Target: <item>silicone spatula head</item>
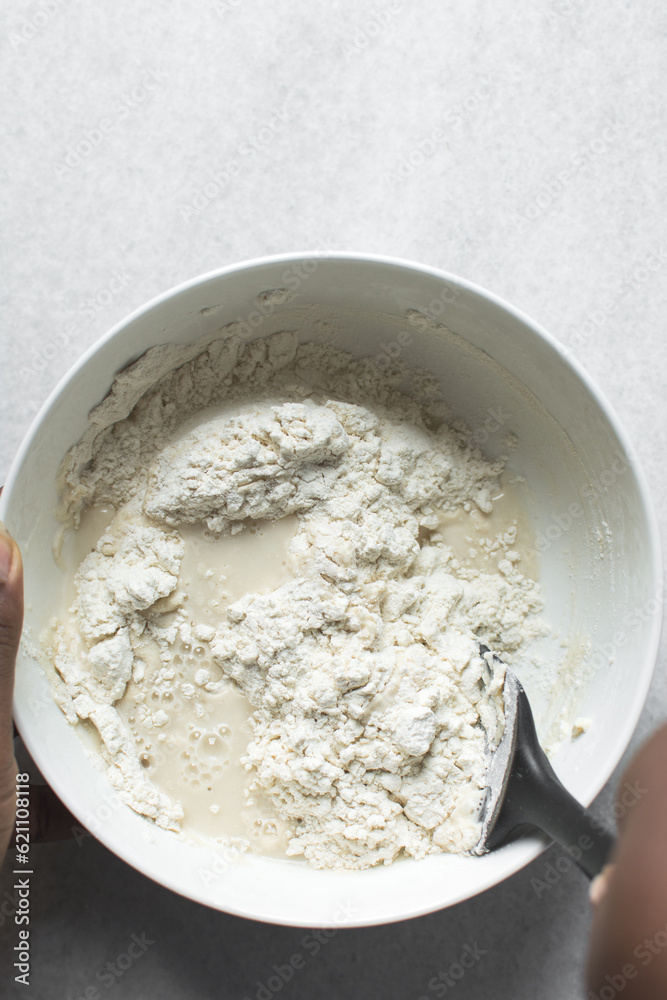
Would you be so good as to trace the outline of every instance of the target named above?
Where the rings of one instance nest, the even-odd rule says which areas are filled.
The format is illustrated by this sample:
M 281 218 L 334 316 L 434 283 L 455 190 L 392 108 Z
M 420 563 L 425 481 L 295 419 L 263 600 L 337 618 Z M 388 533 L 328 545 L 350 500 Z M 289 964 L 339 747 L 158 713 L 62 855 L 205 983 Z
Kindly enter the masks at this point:
M 472 853 L 481 854 L 500 846 L 524 828 L 537 828 L 562 845 L 590 877 L 597 875 L 607 862 L 614 845 L 614 839 L 610 832 L 575 799 L 560 782 L 539 743 L 530 704 L 523 688 L 511 670 L 506 669 L 504 684 L 505 728 L 497 748 L 490 753 L 485 780 L 486 790 L 481 811 L 481 835 Z M 494 661 L 494 668 L 502 666 L 502 661 L 485 646 L 480 646 L 480 653 L 485 659 Z

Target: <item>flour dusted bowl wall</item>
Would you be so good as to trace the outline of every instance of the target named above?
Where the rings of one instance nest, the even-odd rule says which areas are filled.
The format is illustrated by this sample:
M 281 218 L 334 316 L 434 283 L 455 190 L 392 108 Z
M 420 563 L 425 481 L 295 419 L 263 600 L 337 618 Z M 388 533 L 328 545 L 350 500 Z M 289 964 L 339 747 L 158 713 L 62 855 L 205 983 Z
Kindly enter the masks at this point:
M 661 574 L 657 528 L 641 471 L 607 403 L 571 358 L 527 318 L 485 291 L 443 272 L 402 261 L 352 254 L 303 254 L 264 259 L 226 268 L 182 285 L 146 305 L 100 340 L 58 386 L 36 419 L 15 460 L 0 505 L 0 515 L 23 547 L 26 571 L 26 641 L 17 672 L 14 713 L 26 744 L 45 777 L 79 820 L 111 850 L 151 878 L 185 896 L 235 914 L 278 923 L 308 926 L 354 926 L 386 922 L 429 912 L 465 899 L 504 879 L 534 858 L 545 845 L 536 839 L 518 842 L 484 858 L 432 857 L 359 872 L 315 871 L 304 863 L 230 854 L 190 843 L 152 825 L 119 802 L 105 777 L 86 757 L 80 739 L 54 703 L 46 676 L 29 652 L 54 611 L 63 577 L 53 558 L 55 479 L 61 457 L 86 429 L 88 413 L 109 391 L 114 375 L 154 345 L 228 335 L 230 323 L 248 340 L 284 329 L 298 330 L 303 340 L 320 338 L 360 356 L 372 356 L 380 369 L 397 357 L 436 376 L 453 417 L 462 417 L 489 459 L 505 453 L 512 439 L 510 468 L 527 481 L 526 499 L 541 565 L 546 617 L 553 631 L 539 646 L 540 668 L 527 663 L 522 674 L 546 736 L 563 709 L 594 719 L 589 732 L 575 742 L 565 741 L 553 760 L 559 776 L 582 801 L 589 802 L 605 783 L 626 747 L 639 716 L 653 671 L 661 620 Z M 574 688 L 563 642 L 583 663 L 581 684 Z

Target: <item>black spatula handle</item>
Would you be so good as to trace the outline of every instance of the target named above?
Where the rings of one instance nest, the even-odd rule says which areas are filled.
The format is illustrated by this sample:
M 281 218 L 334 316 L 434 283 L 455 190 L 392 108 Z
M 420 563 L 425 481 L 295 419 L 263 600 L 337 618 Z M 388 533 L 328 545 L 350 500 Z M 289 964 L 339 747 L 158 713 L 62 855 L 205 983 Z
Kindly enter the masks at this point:
M 537 827 L 565 848 L 582 870 L 591 878 L 598 874 L 608 861 L 615 842 L 613 835 L 575 799 L 559 781 L 538 741 L 531 709 L 523 688 L 519 685 L 517 710 L 515 755 L 498 819 L 486 845 L 490 850 L 503 844 L 517 828 L 526 824 Z

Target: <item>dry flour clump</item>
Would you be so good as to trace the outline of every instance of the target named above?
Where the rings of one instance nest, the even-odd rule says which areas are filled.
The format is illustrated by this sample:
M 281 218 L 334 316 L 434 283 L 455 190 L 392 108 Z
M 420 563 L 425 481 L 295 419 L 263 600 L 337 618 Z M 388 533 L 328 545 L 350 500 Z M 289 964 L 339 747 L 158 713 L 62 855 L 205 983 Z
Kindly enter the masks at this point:
M 58 698 L 70 721 L 87 718 L 97 728 L 114 783 L 128 803 L 163 826 L 178 830 L 183 809 L 157 786 L 139 760 L 134 732 L 114 706 L 131 698 L 134 718 L 166 740 L 173 717 L 153 699 L 156 682 L 202 716 L 232 684 L 253 707 L 244 760 L 251 779 L 248 794 L 264 796 L 285 828 L 288 855 L 303 855 L 316 867 L 364 868 L 405 854 L 418 858 L 437 851 L 467 851 L 478 837 L 473 811 L 482 786 L 487 745 L 495 746 L 502 732 L 502 676 L 492 677 L 477 648 L 480 640 L 509 655 L 537 631 L 538 588 L 518 570 L 515 530 L 486 543 L 499 559 L 486 571 L 462 568 L 448 543 L 442 518 L 464 508 L 491 512 L 503 463 L 491 465 L 467 444 L 465 432 L 443 424 L 437 404 L 423 406 L 397 388 L 407 368 L 380 375 L 370 360 L 358 360 L 329 346 L 299 345 L 295 334 L 282 333 L 245 346 L 235 337 L 193 347 L 156 349 L 121 375 L 110 396 L 93 412 L 91 430 L 67 457 L 62 474 L 63 519 L 76 526 L 85 508 L 112 505 L 113 520 L 77 570 L 71 621 L 55 623 L 50 645 L 59 677 Z M 289 547 L 289 579 L 224 604 L 224 580 L 206 622 L 192 616 L 181 570 L 194 529 L 220 540 L 290 516 L 297 522 Z M 196 645 L 206 657 L 190 674 L 178 666 L 177 644 Z

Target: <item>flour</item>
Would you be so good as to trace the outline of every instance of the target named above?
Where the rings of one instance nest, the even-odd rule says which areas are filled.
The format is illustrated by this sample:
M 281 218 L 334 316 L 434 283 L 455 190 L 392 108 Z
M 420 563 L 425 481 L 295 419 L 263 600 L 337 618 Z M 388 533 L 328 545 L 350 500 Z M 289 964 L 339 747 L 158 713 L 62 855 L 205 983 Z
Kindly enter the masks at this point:
M 399 389 L 412 374 L 403 365 L 382 376 L 369 359 L 356 360 L 332 347 L 299 346 L 295 334 L 281 333 L 245 346 L 235 337 L 187 348 L 157 348 L 121 375 L 110 396 L 93 412 L 91 428 L 64 461 L 60 485 L 63 521 L 75 527 L 87 507 L 112 504 L 113 520 L 78 569 L 70 619 L 55 622 L 49 642 L 58 675 L 57 696 L 70 722 L 89 719 L 98 730 L 112 780 L 127 803 L 163 826 L 177 831 L 184 815 L 180 804 L 158 789 L 140 760 L 133 724 L 167 742 L 175 697 L 201 717 L 232 685 L 253 707 L 244 761 L 250 778 L 247 794 L 267 801 L 285 829 L 287 855 L 304 856 L 313 866 L 359 868 L 440 851 L 470 851 L 479 835 L 474 810 L 482 789 L 487 750 L 502 734 L 502 674 L 491 675 L 477 648 L 480 640 L 509 657 L 539 631 L 539 588 L 519 571 L 515 527 L 483 542 L 484 552 L 497 560 L 492 572 L 463 566 L 448 544 L 442 517 L 463 509 L 491 513 L 503 462 L 489 464 L 467 444 L 467 430 L 444 423 L 432 382 L 420 378 L 421 403 Z M 289 516 L 296 518 L 287 578 L 264 593 L 251 591 L 226 605 L 223 576 L 206 622 L 192 617 L 180 570 L 192 529 L 222 540 Z M 198 654 L 183 666 L 177 646 Z M 117 708 L 129 704 L 126 723 Z
M 226 530 L 251 517 L 275 519 L 299 511 L 304 511 L 326 497 L 329 481 L 335 479 L 336 465 L 331 463 L 347 450 L 349 442 L 341 424 L 327 408 L 289 403 L 277 407 L 255 409 L 242 417 L 209 421 L 176 445 L 165 448 L 159 457 L 156 472 L 146 495 L 144 510 L 150 517 L 173 525 L 203 521 L 215 532 Z

